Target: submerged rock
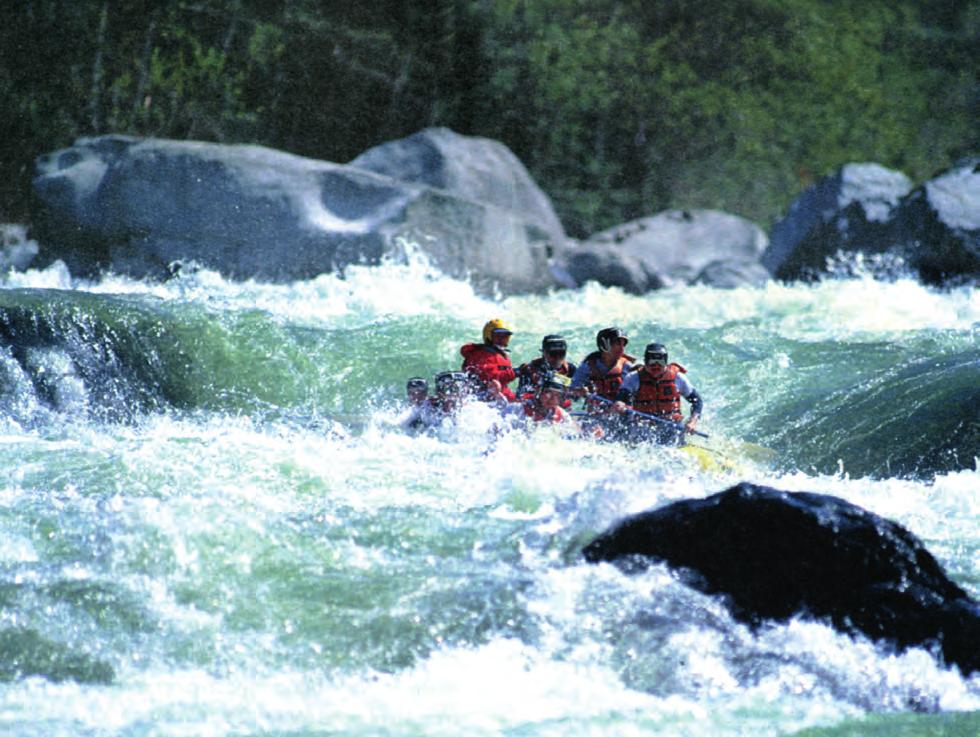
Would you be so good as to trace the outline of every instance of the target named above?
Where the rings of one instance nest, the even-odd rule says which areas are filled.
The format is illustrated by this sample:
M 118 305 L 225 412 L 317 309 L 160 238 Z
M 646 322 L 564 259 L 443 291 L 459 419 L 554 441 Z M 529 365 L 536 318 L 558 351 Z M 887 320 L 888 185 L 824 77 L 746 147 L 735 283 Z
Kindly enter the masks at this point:
M 795 616 L 828 621 L 840 631 L 863 635 L 901 649 L 919 645 L 930 649 L 967 675 L 980 669 L 980 606 L 949 578 L 918 539 L 902 527 L 836 497 L 812 493 L 794 493 L 743 483 L 704 499 L 685 500 L 624 519 L 587 545 L 582 552 L 589 562 L 611 561 L 632 571 L 659 560 L 680 571 L 691 586 L 706 593 L 723 595 L 735 618 L 755 626 L 767 620 L 784 621 Z
M 640 261 L 612 245 L 599 244 L 569 249 L 564 255 L 564 269 L 569 275 L 574 285 L 581 285 L 593 281 L 608 287 L 618 287 L 631 294 L 642 294 L 664 286 L 658 275 L 648 271 Z
M 737 262 L 722 260 L 709 262 L 690 283 L 708 285 L 716 288 L 731 289 L 747 286 L 754 287 L 761 287 L 771 280 L 771 275 L 759 262 Z
M 232 278 L 283 281 L 310 278 L 354 264 L 376 264 L 385 256 L 404 257 L 406 249 L 419 248 L 442 272 L 471 280 L 479 287 L 514 292 L 543 290 L 556 285 L 548 267 L 549 237 L 543 224 L 529 221 L 524 214 L 456 196 L 447 191 L 384 176 L 354 167 L 309 159 L 257 146 L 103 136 L 79 139 L 72 148 L 39 157 L 33 188 L 41 206 L 35 217 L 44 259 L 63 259 L 74 274 L 89 275 L 106 268 L 137 277 L 165 278 L 176 261 L 192 261 Z

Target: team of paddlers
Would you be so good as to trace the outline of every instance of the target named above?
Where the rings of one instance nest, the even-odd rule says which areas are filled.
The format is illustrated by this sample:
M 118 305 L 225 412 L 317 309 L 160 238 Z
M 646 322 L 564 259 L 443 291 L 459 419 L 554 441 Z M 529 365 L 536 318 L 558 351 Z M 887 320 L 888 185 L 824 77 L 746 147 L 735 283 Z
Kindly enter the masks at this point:
M 462 363 L 459 371 L 443 371 L 434 377 L 434 394 L 430 395 L 427 379 L 413 376 L 406 384 L 409 409 L 401 423 L 408 429 L 426 429 L 453 417 L 466 401 L 483 401 L 497 408 L 504 416 L 545 423 L 567 423 L 578 431 L 598 437 L 637 438 L 672 444 L 681 443 L 685 435 L 694 432 L 702 411 L 703 401 L 686 376 L 686 368 L 669 360 L 665 345 L 653 342 L 646 346 L 641 364 L 625 350 L 629 340 L 622 329 L 610 326 L 596 333 L 596 348 L 578 366 L 567 360 L 568 342 L 559 334 L 544 335 L 540 356 L 515 368 L 511 361 L 508 347 L 513 331 L 506 321 L 495 317 L 484 324 L 481 343 L 469 343 L 461 347 Z M 690 414 L 685 422 L 681 410 L 681 398 L 690 403 Z M 571 412 L 573 399 L 585 402 L 582 412 Z

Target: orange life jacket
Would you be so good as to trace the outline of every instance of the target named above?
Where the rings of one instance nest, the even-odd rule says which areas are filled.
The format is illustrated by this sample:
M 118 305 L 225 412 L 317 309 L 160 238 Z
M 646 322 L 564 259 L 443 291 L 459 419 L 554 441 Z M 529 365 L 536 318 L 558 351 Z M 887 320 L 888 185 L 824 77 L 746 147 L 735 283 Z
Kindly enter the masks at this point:
M 623 365 L 635 359 L 625 354 L 618 359 L 616 364 L 605 373 L 601 372 L 600 366 L 603 366 L 600 352 L 593 352 L 586 357 L 585 362 L 589 368 L 589 381 L 593 387 L 596 394 L 610 400 L 615 400 L 618 392 L 623 382 Z
M 638 411 L 677 421 L 683 420 L 680 401 L 681 395 L 677 388 L 675 379 L 679 373 L 686 373 L 686 369 L 678 364 L 672 363 L 656 374 L 652 374 L 646 366 L 639 371 L 639 387 L 633 398 L 633 408 Z

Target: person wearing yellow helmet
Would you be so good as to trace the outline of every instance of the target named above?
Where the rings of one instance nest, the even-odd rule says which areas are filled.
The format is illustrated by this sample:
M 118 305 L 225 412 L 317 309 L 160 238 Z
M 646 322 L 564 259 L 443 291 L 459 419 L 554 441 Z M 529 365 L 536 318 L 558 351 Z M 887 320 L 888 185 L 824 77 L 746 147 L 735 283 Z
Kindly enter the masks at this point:
M 488 397 L 495 393 L 496 386 L 490 383 L 496 381 L 500 386 L 500 393 L 509 403 L 517 400 L 513 392 L 507 385 L 517 377 L 510 360 L 508 346 L 513 331 L 508 323 L 500 318 L 493 318 L 483 326 L 483 344 L 469 343 L 460 348 L 463 358 L 462 369 L 479 381 Z M 494 392 L 490 391 L 493 386 Z
M 493 318 L 484 325 L 482 333 L 484 345 L 500 345 L 506 347 L 513 332 L 509 323 L 500 318 Z

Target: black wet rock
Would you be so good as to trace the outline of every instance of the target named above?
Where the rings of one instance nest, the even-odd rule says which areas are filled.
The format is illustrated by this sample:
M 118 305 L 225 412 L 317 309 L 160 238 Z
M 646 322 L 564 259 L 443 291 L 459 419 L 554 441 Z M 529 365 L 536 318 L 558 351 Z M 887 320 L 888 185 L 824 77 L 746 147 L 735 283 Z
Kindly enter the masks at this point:
M 755 627 L 767 621 L 785 621 L 795 616 L 829 622 L 841 632 L 863 635 L 900 649 L 921 645 L 967 674 L 980 670 L 980 606 L 950 579 L 920 541 L 903 527 L 836 497 L 814 493 L 788 492 L 742 482 L 732 488 L 703 499 L 684 500 L 626 518 L 588 544 L 582 551 L 588 562 L 612 562 L 628 571 L 641 570 L 655 560 L 680 570 L 686 583 L 703 592 L 723 596 L 734 617 Z
M 851 163 L 819 181 L 796 198 L 783 218 L 771 227 L 769 246 L 760 261 L 776 278 L 789 281 L 816 277 L 827 272 L 828 260 L 840 252 L 884 253 L 894 245 L 891 221 L 900 202 L 912 189 L 912 182 L 904 174 L 873 163 Z

